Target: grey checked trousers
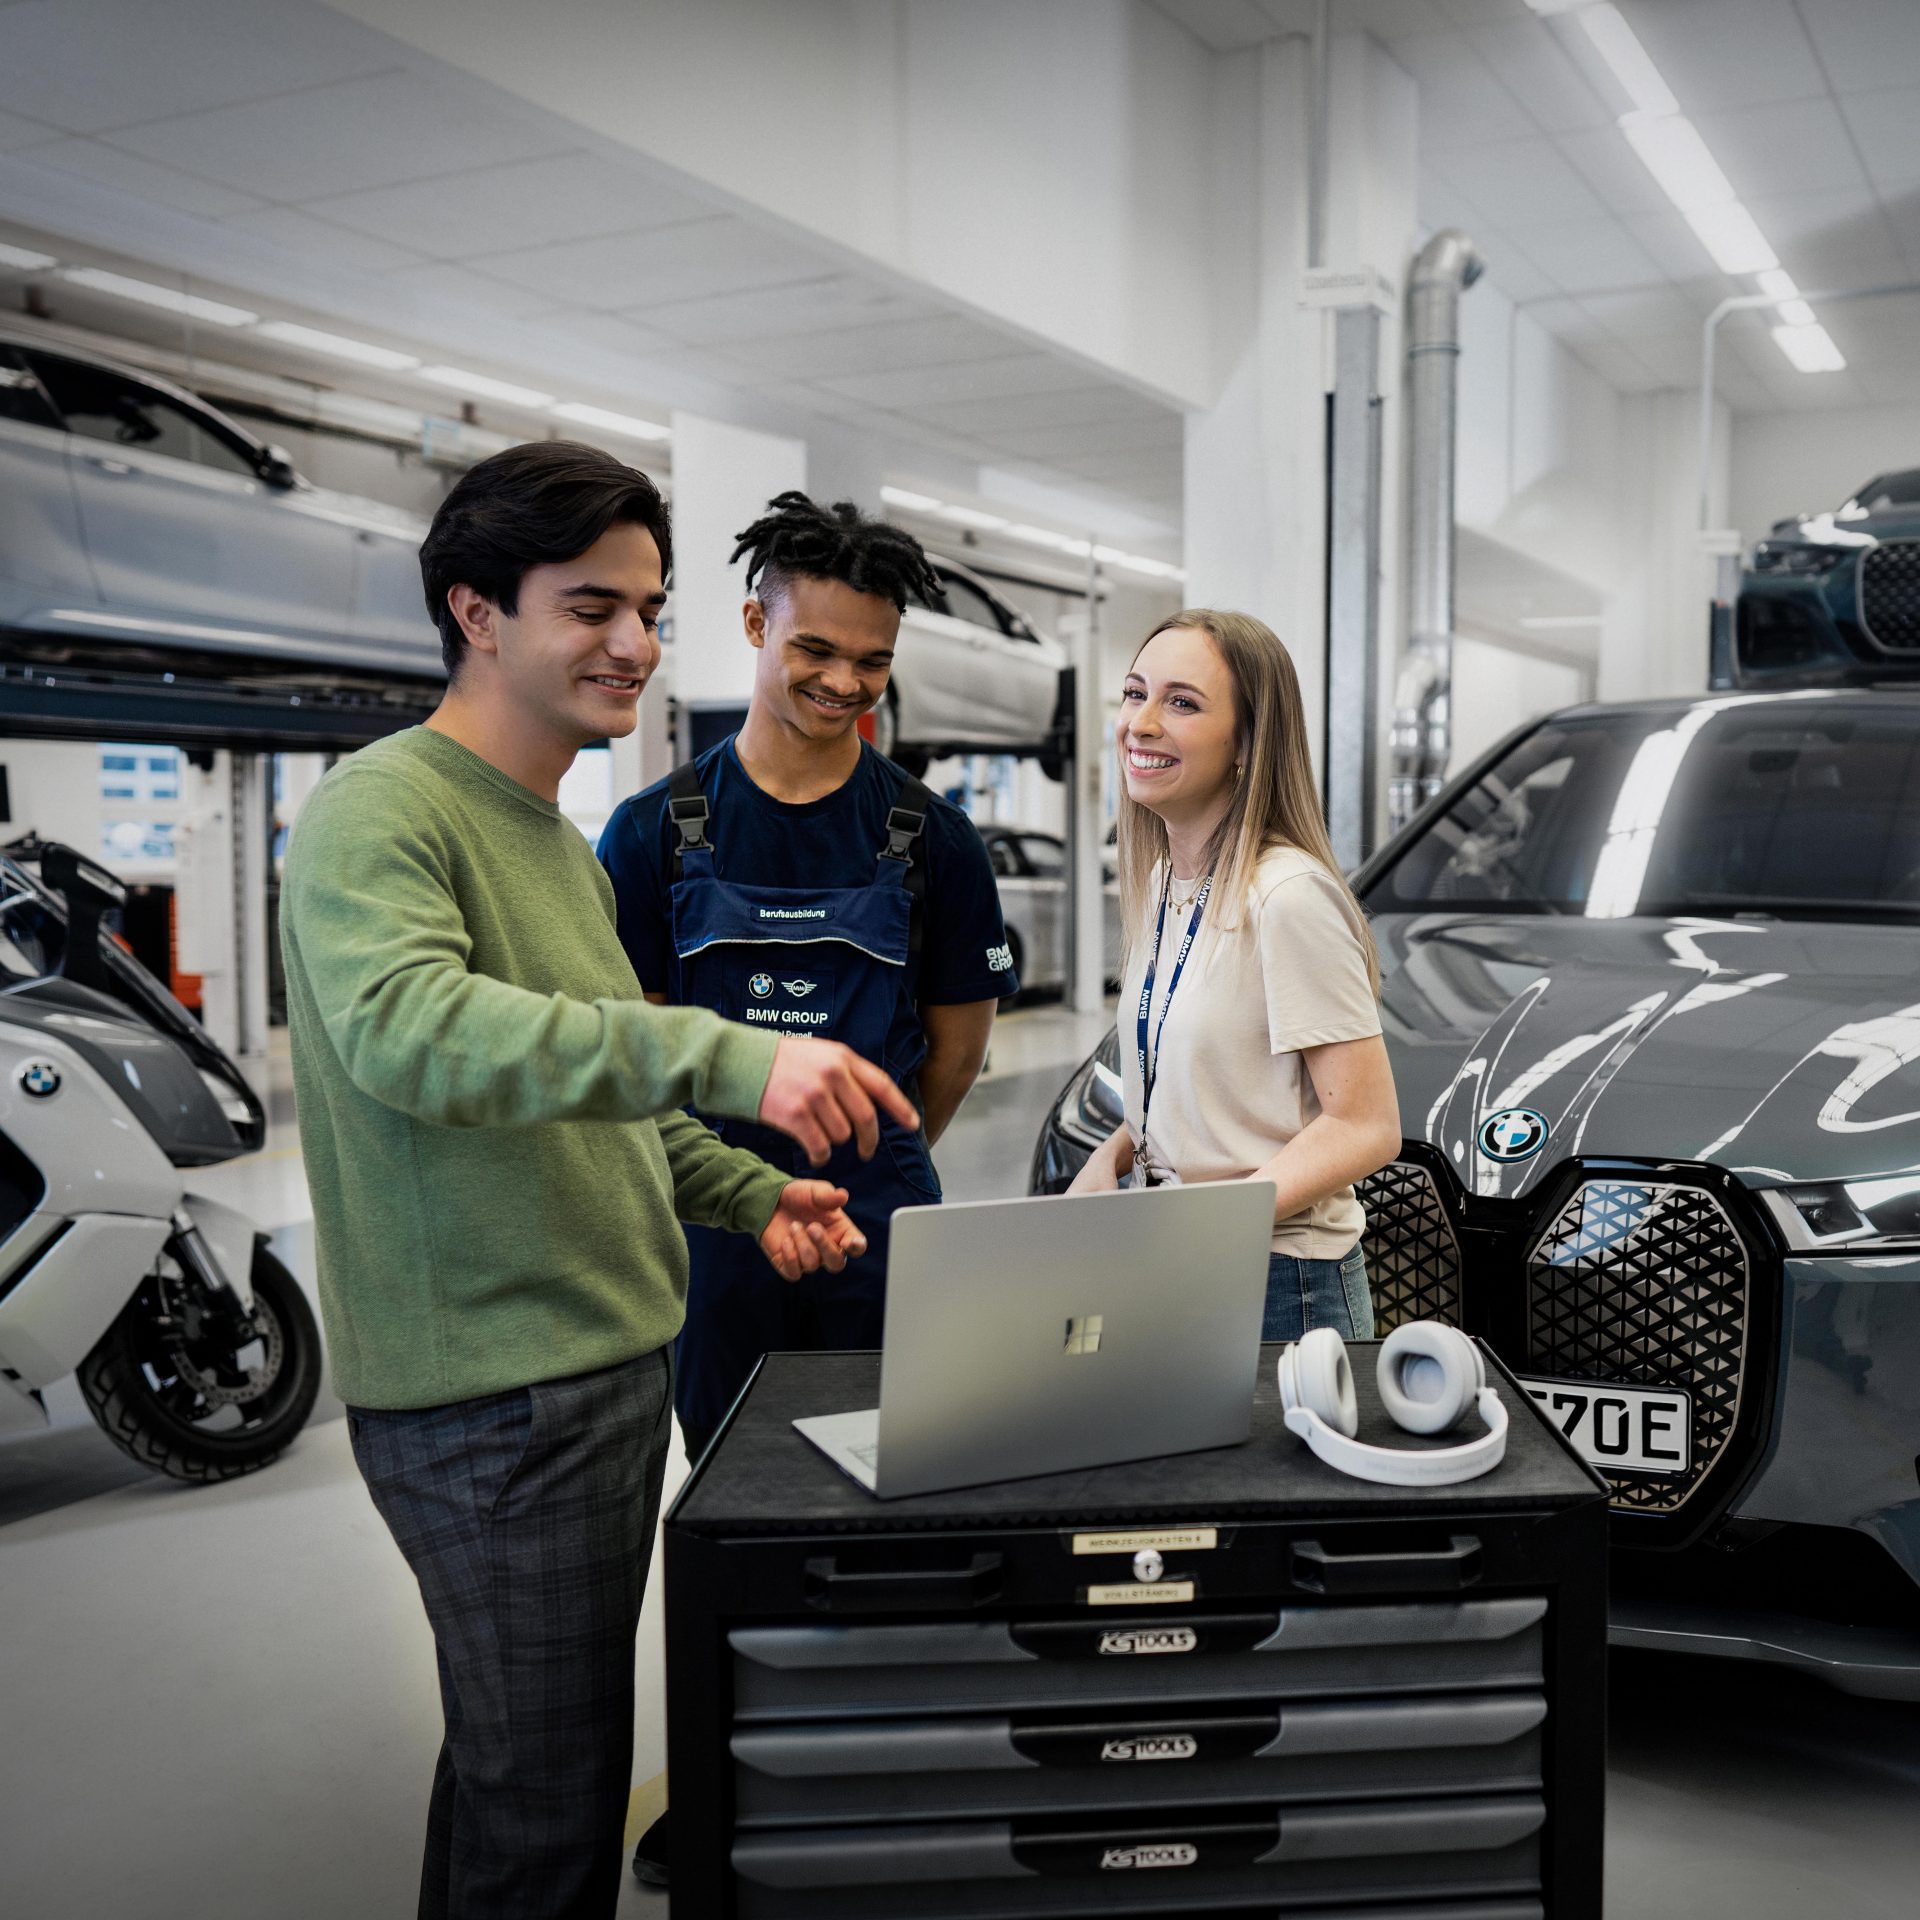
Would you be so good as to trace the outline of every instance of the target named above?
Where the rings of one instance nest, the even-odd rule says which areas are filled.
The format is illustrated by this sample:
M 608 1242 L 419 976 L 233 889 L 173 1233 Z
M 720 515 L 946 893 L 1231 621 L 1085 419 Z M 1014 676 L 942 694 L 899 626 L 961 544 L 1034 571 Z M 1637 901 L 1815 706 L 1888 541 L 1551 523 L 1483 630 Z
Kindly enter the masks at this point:
M 660 1350 L 612 1368 L 425 1410 L 347 1412 L 352 1449 L 375 1504 L 417 1579 L 436 1643 L 445 1730 L 432 1787 L 418 1909 L 421 1920 L 611 1920 L 622 1880 L 624 1819 L 631 1785 L 635 1641 L 671 1431 L 671 1351 Z

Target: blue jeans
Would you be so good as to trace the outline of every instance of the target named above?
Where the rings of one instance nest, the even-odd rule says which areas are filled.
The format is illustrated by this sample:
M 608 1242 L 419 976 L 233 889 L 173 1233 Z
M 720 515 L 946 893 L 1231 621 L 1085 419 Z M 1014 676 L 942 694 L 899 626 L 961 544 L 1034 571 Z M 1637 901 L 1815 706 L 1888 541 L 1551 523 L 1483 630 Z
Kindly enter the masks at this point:
M 1363 1251 L 1358 1244 L 1342 1259 L 1304 1259 L 1277 1253 L 1271 1255 L 1262 1333 L 1264 1341 L 1293 1341 L 1314 1327 L 1331 1327 L 1346 1340 L 1367 1340 L 1374 1336 L 1374 1316 Z

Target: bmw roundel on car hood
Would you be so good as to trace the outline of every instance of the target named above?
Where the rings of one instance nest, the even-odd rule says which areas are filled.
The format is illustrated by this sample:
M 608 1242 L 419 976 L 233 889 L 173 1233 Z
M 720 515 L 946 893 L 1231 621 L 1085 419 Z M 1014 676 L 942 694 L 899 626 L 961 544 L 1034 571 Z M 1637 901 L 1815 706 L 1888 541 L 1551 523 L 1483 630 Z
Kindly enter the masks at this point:
M 1791 922 L 1592 920 L 1431 914 L 1375 919 L 1384 964 L 1383 1015 L 1407 1136 L 1436 1146 L 1470 1192 L 1492 1197 L 1524 1195 L 1569 1156 L 1618 1156 L 1724 1164 L 1758 1186 L 1920 1165 L 1920 929 Z

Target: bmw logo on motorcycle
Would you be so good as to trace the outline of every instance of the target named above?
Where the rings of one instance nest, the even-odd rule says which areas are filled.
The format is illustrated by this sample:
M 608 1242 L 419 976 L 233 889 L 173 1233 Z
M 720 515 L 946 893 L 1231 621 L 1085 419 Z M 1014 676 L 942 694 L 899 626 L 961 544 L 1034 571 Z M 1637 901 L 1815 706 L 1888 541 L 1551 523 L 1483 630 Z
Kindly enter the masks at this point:
M 33 1060 L 23 1065 L 17 1075 L 18 1083 L 27 1095 L 36 1099 L 48 1099 L 58 1092 L 62 1084 L 62 1077 L 56 1066 L 46 1060 Z
M 1511 1106 L 1495 1112 L 1482 1123 L 1477 1134 L 1478 1150 L 1487 1158 L 1504 1164 L 1523 1161 L 1538 1153 L 1546 1143 L 1549 1132 L 1548 1120 L 1536 1110 Z

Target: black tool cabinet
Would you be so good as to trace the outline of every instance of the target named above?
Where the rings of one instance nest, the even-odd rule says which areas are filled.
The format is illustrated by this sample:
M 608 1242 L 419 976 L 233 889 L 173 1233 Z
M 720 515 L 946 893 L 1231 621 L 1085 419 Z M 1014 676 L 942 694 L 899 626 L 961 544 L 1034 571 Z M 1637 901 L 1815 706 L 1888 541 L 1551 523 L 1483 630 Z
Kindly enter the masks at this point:
M 876 1404 L 877 1354 L 771 1355 L 666 1521 L 669 1748 L 675 1920 L 1041 1920 L 1042 1916 L 1266 1915 L 1287 1920 L 1599 1920 L 1604 1780 L 1605 1490 L 1490 1359 L 1512 1426 L 1502 1467 L 1462 1487 L 1410 1490 L 1361 1483 L 1325 1468 L 1282 1425 L 1269 1348 L 1247 1445 L 897 1501 L 874 1500 L 790 1428 L 793 1418 Z M 1431 1446 L 1392 1430 L 1373 1395 L 1373 1349 L 1354 1348 L 1364 1438 Z

